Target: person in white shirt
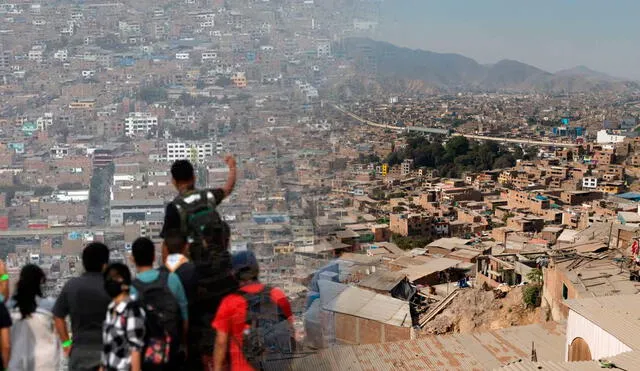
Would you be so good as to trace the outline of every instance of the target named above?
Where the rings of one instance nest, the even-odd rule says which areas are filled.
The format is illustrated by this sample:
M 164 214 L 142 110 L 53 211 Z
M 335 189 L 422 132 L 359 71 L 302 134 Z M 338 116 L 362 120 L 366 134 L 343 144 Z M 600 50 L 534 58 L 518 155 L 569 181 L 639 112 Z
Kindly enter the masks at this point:
M 44 297 L 41 288 L 46 279 L 44 272 L 37 265 L 29 264 L 22 268 L 14 296 L 6 303 L 12 317 L 11 340 L 11 354 L 8 369 L 14 371 L 58 371 L 61 359 L 62 347 L 55 332 L 53 315 L 52 310 L 55 303 L 54 299 Z

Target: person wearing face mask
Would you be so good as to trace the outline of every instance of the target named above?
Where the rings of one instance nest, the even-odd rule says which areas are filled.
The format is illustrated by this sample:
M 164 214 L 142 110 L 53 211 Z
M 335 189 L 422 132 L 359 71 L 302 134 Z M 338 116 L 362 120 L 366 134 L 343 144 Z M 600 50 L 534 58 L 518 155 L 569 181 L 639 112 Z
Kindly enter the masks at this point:
M 136 302 L 132 300 L 129 294 L 129 289 L 131 285 L 131 273 L 126 265 L 119 263 L 111 263 L 104 272 L 104 289 L 112 300 L 108 307 L 103 329 L 103 346 L 101 371 L 141 371 L 145 332 L 145 313 L 141 306 Z

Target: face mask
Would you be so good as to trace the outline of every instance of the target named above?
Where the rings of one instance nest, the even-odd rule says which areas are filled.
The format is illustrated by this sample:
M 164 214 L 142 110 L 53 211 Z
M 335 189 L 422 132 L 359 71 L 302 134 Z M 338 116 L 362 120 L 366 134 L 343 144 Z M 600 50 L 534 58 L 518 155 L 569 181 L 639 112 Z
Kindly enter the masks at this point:
M 112 298 L 114 298 L 121 294 L 123 290 L 122 289 L 122 283 L 117 281 L 111 280 L 106 280 L 104 284 L 105 291 L 106 291 L 108 295 Z

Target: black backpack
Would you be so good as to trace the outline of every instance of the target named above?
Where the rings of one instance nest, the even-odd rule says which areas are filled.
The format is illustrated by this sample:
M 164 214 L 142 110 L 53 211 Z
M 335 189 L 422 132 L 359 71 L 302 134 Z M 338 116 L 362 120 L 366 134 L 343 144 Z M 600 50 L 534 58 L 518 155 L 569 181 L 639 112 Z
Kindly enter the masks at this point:
M 195 273 L 198 289 L 197 298 L 199 302 L 204 301 L 203 306 L 208 301 L 216 302 L 221 297 L 236 289 L 228 285 L 231 269 L 231 256 L 228 250 L 230 234 L 230 229 L 228 225 L 221 217 L 216 208 L 216 199 L 211 191 L 204 190 L 202 191 L 194 191 L 178 196 L 173 202 L 179 214 L 182 234 L 187 237 L 189 244 L 189 255 L 195 267 Z
M 147 283 L 137 279 L 131 284 L 136 288 L 138 295 L 137 299 L 145 312 L 145 347 L 142 357 L 144 370 L 161 370 L 169 361 L 169 357 L 170 347 L 174 337 L 179 336 L 178 326 L 181 321 L 181 315 L 179 306 L 177 300 L 169 288 L 168 284 L 169 272 L 160 268 L 158 278 L 151 282 Z
M 269 362 L 278 362 L 278 367 L 285 365 L 287 360 L 291 360 L 295 350 L 294 334 L 291 325 L 278 306 L 271 298 L 272 288 L 266 286 L 260 293 L 253 294 L 242 291 L 237 292 L 246 300 L 247 304 L 246 328 L 243 333 L 242 351 L 247 362 L 256 370 L 263 370 Z

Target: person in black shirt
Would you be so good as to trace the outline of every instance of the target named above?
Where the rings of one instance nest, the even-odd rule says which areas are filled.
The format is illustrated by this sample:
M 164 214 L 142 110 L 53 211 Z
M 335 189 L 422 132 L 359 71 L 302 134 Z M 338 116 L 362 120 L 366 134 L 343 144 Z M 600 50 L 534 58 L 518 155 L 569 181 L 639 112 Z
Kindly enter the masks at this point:
M 229 226 L 217 216 L 220 223 L 212 227 L 222 227 L 213 234 L 207 236 L 206 247 L 201 240 L 193 239 L 191 227 L 181 224 L 194 215 L 185 210 L 185 204 L 191 199 L 196 199 L 193 204 L 211 203 L 215 207 L 233 192 L 236 181 L 236 162 L 233 156 L 228 155 L 224 158 L 229 170 L 227 181 L 222 188 L 210 189 L 199 192 L 195 187 L 196 181 L 194 168 L 188 160 L 179 160 L 173 163 L 171 169 L 172 181 L 180 195 L 167 205 L 163 228 L 160 235 L 164 240 L 162 249 L 168 253 L 169 231 L 178 231 L 179 235 L 188 243 L 188 254 L 194 265 L 194 286 L 188 294 L 190 313 L 189 343 L 188 358 L 185 369 L 196 371 L 208 369 L 213 349 L 214 334 L 210 324 L 224 295 L 235 290 L 236 283 L 231 274 L 230 256 L 228 252 L 229 238 Z M 172 250 L 179 251 L 181 242 L 177 241 Z M 189 273 L 182 272 L 181 279 Z M 213 260 L 208 261 L 204 254 Z M 206 196 L 205 201 L 201 195 Z M 190 269 L 187 265 L 184 269 Z
M 104 290 L 104 278 L 102 272 L 107 266 L 109 258 L 109 250 L 107 246 L 101 243 L 94 242 L 85 247 L 82 254 L 82 262 L 86 272 L 79 277 L 74 277 L 65 284 L 53 308 L 55 327 L 62 342 L 65 355 L 69 357 L 69 371 L 81 371 L 96 370 L 100 367 L 102 346 L 102 330 L 107 310 L 111 299 Z M 70 337 L 65 319 L 68 315 L 70 317 L 73 337 L 73 343 Z
M 179 194 L 184 194 L 194 190 L 196 181 L 194 168 L 190 162 L 186 160 L 178 160 L 173 163 L 171 169 L 172 181 Z M 207 190 L 214 195 L 215 203 L 218 204 L 231 194 L 235 186 L 237 173 L 236 166 L 236 162 L 233 156 L 229 155 L 225 157 L 225 162 L 229 168 L 229 172 L 227 180 L 225 184 L 222 188 L 218 188 Z M 174 202 L 170 202 L 166 207 L 163 227 L 159 237 L 164 239 L 168 230 L 181 230 L 181 218 Z
M 7 370 L 9 362 L 11 350 L 11 339 L 10 334 L 12 323 L 11 318 L 5 305 L 0 302 L 0 362 L 2 365 L 3 369 Z

